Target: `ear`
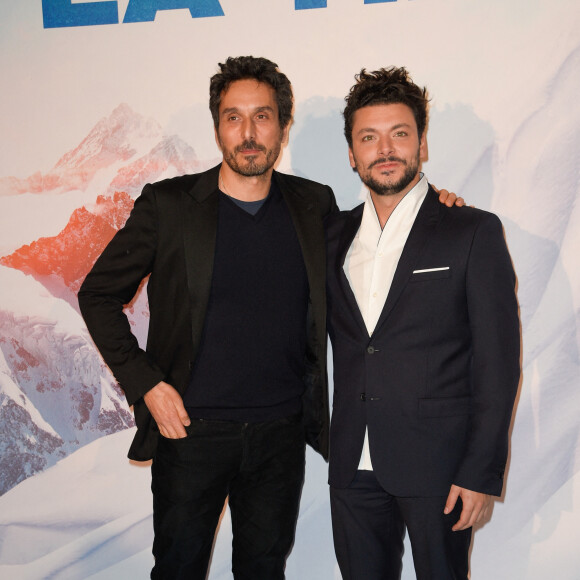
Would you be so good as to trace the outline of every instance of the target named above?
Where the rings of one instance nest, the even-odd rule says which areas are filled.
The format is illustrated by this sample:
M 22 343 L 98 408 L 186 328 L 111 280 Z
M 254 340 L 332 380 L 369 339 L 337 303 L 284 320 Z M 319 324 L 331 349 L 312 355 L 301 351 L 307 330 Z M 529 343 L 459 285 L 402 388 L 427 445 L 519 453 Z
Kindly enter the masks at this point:
M 289 121 L 287 125 L 282 130 L 282 143 L 288 144 L 288 140 L 290 137 L 290 126 L 292 123 L 292 121 Z
M 351 148 L 349 146 L 348 152 L 349 160 L 351 168 L 354 170 L 356 169 L 356 164 L 354 156 Z
M 286 126 L 286 127 L 281 130 L 281 142 L 283 146 L 287 146 L 289 139 L 289 135 L 290 127 L 291 123 L 289 122 Z
M 216 143 L 220 151 L 222 151 L 222 149 L 218 132 L 218 128 L 215 127 L 215 124 L 214 126 L 214 135 Z
M 422 136 L 420 140 L 419 149 L 420 161 L 423 162 L 427 162 L 428 160 L 428 145 L 426 135 L 426 131 L 424 131 Z

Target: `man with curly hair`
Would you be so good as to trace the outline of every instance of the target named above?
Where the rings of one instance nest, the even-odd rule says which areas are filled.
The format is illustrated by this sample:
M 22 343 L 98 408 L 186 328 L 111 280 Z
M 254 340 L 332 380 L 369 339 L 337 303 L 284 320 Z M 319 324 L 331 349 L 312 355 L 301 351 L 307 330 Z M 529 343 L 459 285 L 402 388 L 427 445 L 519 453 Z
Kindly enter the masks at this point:
M 334 359 L 334 394 L 330 441 L 330 475 L 332 519 L 336 553 L 344 580 L 395 580 L 401 577 L 404 529 L 409 533 L 418 580 L 467 580 L 469 567 L 468 557 L 472 526 L 484 517 L 492 495 L 501 495 L 508 448 L 508 431 L 520 373 L 520 337 L 514 273 L 498 217 L 474 208 L 447 207 L 438 203 L 436 194 L 419 168 L 426 158 L 427 92 L 413 83 L 404 67 L 369 72 L 362 70 L 345 101 L 344 120 L 350 163 L 368 189 L 367 201 L 351 211 L 334 214 L 327 219 L 327 251 L 328 321 Z
M 289 80 L 269 59 L 246 56 L 226 59 L 210 82 L 210 109 L 223 162 L 209 171 L 146 185 L 129 218 L 96 263 L 79 292 L 81 310 L 96 345 L 134 407 L 137 431 L 128 457 L 141 461 L 152 459 L 152 480 L 155 566 L 151 578 L 205 580 L 218 521 L 227 497 L 230 504 L 233 538 L 232 568 L 235 579 L 278 580 L 284 578 L 285 561 L 293 542 L 304 475 L 305 442 L 327 458 L 329 418 L 326 367 L 326 310 L 323 218 L 338 209 L 330 187 L 273 170 L 287 136 L 292 118 L 293 96 Z M 140 349 L 123 312 L 147 274 L 150 321 L 146 351 Z

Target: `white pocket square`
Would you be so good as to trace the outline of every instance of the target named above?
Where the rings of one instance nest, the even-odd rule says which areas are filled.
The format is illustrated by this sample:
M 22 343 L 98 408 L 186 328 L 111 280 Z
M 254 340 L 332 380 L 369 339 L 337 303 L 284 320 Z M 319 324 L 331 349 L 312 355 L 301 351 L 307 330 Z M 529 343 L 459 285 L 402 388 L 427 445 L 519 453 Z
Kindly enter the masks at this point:
M 446 267 L 441 267 L 425 269 L 415 270 L 414 269 L 413 274 L 423 273 L 448 270 L 451 268 L 448 266 Z

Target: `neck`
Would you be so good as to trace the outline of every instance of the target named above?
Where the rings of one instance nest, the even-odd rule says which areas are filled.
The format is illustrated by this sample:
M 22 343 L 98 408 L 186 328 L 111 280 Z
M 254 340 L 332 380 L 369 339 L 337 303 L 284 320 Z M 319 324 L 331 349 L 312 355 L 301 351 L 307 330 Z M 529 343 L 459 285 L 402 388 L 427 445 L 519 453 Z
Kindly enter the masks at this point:
M 266 198 L 270 190 L 272 175 L 272 168 L 262 175 L 256 176 L 247 176 L 241 175 L 232 170 L 226 163 L 222 163 L 219 175 L 219 188 L 230 197 L 244 201 L 257 201 Z

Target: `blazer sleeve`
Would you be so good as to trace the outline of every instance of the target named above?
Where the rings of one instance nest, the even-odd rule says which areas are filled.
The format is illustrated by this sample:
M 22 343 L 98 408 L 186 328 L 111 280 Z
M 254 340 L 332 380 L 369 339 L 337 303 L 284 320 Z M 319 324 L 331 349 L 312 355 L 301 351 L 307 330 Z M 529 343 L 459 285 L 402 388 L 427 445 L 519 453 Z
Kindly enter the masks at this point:
M 156 252 L 158 232 L 157 206 L 153 186 L 147 185 L 138 199 L 124 227 L 114 236 L 85 279 L 78 293 L 79 306 L 90 334 L 102 356 L 125 392 L 130 406 L 164 378 L 164 374 L 147 353 L 139 347 L 136 337 L 132 334 L 129 322 L 123 310 L 124 306 L 134 297 L 142 281 L 152 270 Z
M 506 245 L 500 220 L 494 214 L 485 214 L 474 234 L 466 272 L 466 292 L 473 353 L 471 373 L 472 399 L 470 430 L 463 458 L 454 480 L 455 485 L 471 490 L 494 495 L 501 495 L 508 452 L 508 435 L 512 412 L 520 377 L 520 327 L 515 289 L 516 280 L 510 257 Z

